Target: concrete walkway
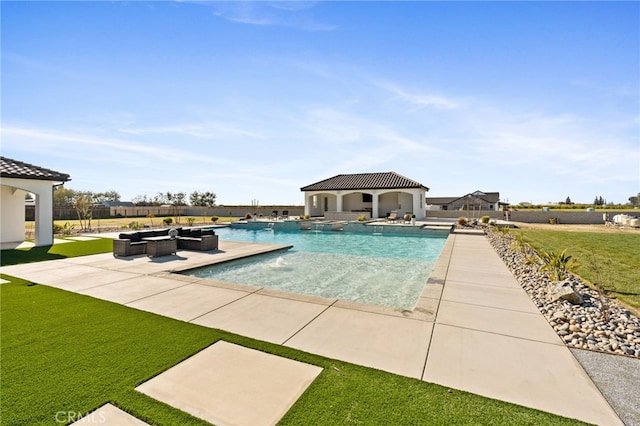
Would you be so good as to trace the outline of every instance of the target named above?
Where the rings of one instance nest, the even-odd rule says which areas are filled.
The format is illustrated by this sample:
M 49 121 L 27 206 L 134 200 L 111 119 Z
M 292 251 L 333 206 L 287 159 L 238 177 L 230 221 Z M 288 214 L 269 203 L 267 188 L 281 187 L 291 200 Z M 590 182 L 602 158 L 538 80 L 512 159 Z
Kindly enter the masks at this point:
M 180 275 L 174 272 L 216 262 L 281 249 L 281 246 L 220 241 L 220 252 L 206 253 L 181 251 L 176 255 L 153 259 L 145 257 L 118 258 L 105 254 L 0 268 L 2 273 L 194 323 L 223 330 L 386 371 L 435 383 L 597 424 L 615 425 L 622 423 L 571 352 L 560 340 L 482 234 L 451 234 L 414 311 L 410 312 L 310 296 L 303 296 Z

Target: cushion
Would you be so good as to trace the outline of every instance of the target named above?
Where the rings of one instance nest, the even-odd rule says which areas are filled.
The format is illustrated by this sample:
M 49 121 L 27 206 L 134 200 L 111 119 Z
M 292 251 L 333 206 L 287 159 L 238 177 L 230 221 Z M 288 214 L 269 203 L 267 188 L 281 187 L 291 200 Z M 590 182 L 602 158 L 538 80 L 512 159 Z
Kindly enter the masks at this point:
M 121 233 L 118 238 L 121 239 L 125 239 L 130 240 L 132 239 L 132 235 L 127 233 Z
M 215 235 L 215 233 L 213 229 L 203 229 L 202 231 L 202 235 Z
M 137 233 L 139 234 L 139 238 L 142 239 L 156 236 L 154 231 L 144 231 Z
M 179 236 L 182 237 L 190 237 L 191 235 L 191 230 L 189 229 L 180 229 L 179 232 Z
M 199 229 L 191 229 L 190 237 L 194 237 L 198 238 L 201 237 L 202 233 L 203 232 Z

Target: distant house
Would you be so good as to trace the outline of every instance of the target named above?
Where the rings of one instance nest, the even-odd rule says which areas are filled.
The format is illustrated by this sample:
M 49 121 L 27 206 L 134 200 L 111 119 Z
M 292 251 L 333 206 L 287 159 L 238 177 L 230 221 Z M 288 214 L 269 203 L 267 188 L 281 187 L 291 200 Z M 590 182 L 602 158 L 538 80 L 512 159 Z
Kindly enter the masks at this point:
M 134 207 L 134 203 L 129 201 L 103 201 L 99 204 L 105 207 Z
M 368 213 L 373 218 L 385 217 L 392 211 L 398 211 L 398 213 L 413 212 L 417 218 L 423 218 L 425 214 L 425 196 L 429 188 L 420 183 L 393 172 L 377 173 L 341 174 L 300 188 L 305 194 L 305 214 L 312 216 L 325 216 L 327 212 L 343 212 Z
M 426 198 L 427 210 L 432 211 L 438 211 L 448 210 L 452 211 L 459 210 L 489 210 L 496 211 L 500 210 L 501 206 L 505 206 L 508 204 L 499 202 L 500 197 L 499 192 L 483 192 L 479 190 L 462 196 L 450 197 L 436 197 Z
M 0 243 L 19 243 L 24 241 L 25 233 L 25 198 L 28 193 L 35 194 L 35 245 L 40 246 L 53 245 L 53 188 L 70 180 L 70 175 L 1 156 L 0 157 L 0 175 L 1 179 L 0 208 Z

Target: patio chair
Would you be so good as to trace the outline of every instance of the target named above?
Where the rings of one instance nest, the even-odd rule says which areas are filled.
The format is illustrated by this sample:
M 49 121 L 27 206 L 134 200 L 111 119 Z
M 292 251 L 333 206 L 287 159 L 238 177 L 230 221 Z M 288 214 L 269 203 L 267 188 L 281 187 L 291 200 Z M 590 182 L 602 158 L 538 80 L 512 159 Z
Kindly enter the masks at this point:
M 394 210 L 390 212 L 389 216 L 388 216 L 386 221 L 389 222 L 393 222 L 395 223 L 398 219 L 397 215 L 397 211 L 395 210 Z
M 406 223 L 411 223 L 412 213 L 408 212 L 410 213 L 405 213 L 403 217 L 403 222 Z
M 289 217 L 289 211 L 287 210 L 283 210 L 282 213 L 282 218 L 284 219 L 288 219 Z

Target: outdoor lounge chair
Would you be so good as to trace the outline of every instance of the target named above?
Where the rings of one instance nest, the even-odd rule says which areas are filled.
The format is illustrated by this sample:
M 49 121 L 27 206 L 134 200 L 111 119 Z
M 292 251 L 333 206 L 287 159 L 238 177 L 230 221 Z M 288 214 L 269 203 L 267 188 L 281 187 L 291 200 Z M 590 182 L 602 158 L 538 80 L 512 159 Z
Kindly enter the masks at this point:
M 398 219 L 397 215 L 397 211 L 396 210 L 392 210 L 388 217 L 386 221 L 389 222 L 393 222 L 395 223 Z

